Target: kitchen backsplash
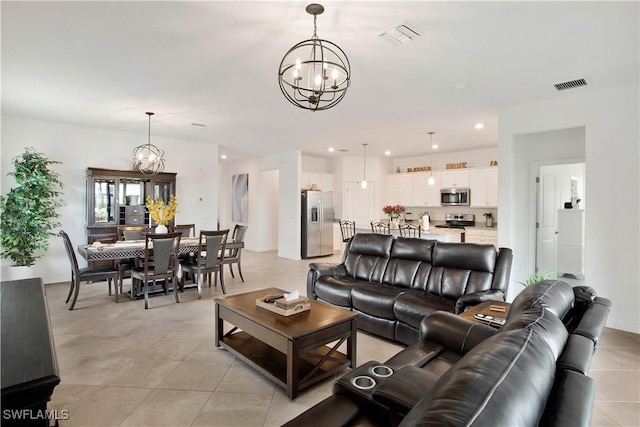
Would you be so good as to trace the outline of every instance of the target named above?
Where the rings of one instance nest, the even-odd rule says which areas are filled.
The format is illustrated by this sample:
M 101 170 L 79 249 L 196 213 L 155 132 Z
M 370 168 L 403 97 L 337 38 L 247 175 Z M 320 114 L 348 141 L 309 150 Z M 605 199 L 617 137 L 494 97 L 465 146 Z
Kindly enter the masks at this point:
M 498 209 L 494 208 L 489 208 L 485 209 L 479 208 L 473 208 L 461 206 L 452 206 L 450 207 L 433 207 L 429 208 L 421 207 L 406 207 L 405 216 L 405 220 L 417 220 L 421 218 L 420 214 L 424 212 L 428 212 L 430 217 L 431 222 L 437 221 L 442 223 L 445 219 L 445 215 L 449 213 L 454 214 L 474 214 L 476 223 L 481 224 L 485 223 L 484 213 L 491 212 L 495 223 L 498 223 Z M 384 214 L 380 216 L 384 218 Z

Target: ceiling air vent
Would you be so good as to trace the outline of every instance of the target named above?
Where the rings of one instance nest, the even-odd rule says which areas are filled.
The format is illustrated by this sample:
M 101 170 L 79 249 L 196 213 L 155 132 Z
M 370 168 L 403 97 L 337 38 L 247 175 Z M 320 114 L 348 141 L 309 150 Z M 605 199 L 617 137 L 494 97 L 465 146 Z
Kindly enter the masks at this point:
M 394 26 L 378 34 L 379 39 L 380 38 L 389 44 L 395 46 L 399 46 L 410 42 L 421 36 L 420 32 L 417 29 L 406 22 L 402 23 Z
M 554 86 L 558 91 L 575 88 L 577 87 L 586 86 L 587 84 L 586 80 L 583 78 L 580 79 L 556 84 Z

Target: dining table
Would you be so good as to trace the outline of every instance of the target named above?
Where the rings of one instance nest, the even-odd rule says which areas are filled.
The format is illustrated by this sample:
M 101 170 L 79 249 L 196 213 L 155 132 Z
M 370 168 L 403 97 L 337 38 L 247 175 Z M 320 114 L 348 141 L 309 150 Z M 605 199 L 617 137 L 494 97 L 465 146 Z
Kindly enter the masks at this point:
M 145 254 L 145 240 L 126 240 L 113 243 L 107 243 L 83 245 L 79 245 L 77 248 L 79 254 L 88 261 L 97 261 L 120 260 L 134 258 L 142 258 Z M 181 238 L 180 242 L 179 255 L 197 252 L 200 246 L 199 237 L 191 237 L 187 238 Z M 244 248 L 244 242 L 238 242 L 228 239 L 224 250 L 239 249 Z M 206 250 L 206 245 L 203 243 L 202 248 Z
M 144 258 L 145 254 L 145 239 L 141 240 L 132 240 L 118 241 L 114 243 L 105 243 L 78 245 L 77 250 L 79 254 L 89 262 L 104 261 L 116 261 L 120 260 Z M 179 255 L 186 255 L 197 252 L 200 247 L 200 241 L 199 237 L 184 237 L 180 239 Z M 244 248 L 244 242 L 237 242 L 231 239 L 228 239 L 225 246 L 225 251 Z M 130 295 L 134 300 L 142 296 L 141 292 L 134 292 L 133 287 Z M 206 250 L 206 245 L 204 242 L 201 249 Z M 157 287 L 154 286 L 151 293 L 155 293 Z M 195 287 L 196 283 L 191 286 L 185 286 L 185 288 Z

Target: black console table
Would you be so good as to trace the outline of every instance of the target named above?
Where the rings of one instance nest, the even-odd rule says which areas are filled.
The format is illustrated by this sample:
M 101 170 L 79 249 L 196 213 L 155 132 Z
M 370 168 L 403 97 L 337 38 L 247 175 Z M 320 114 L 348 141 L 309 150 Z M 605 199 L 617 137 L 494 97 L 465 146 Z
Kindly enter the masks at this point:
M 0 423 L 4 426 L 48 426 L 52 420 L 60 418 L 54 411 L 47 412 L 47 403 L 60 380 L 59 373 L 51 331 L 43 283 L 40 278 L 0 282 L 1 325 L 1 358 L 2 416 Z

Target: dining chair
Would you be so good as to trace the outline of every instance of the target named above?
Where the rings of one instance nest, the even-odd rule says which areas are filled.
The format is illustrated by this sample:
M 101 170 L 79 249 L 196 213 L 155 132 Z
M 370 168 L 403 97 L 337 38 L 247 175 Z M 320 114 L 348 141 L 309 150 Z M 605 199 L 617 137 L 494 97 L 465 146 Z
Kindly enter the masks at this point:
M 145 235 L 145 248 L 143 266 L 134 267 L 131 271 L 132 283 L 132 295 L 134 292 L 135 280 L 143 287 L 144 295 L 144 308 L 148 310 L 149 304 L 148 292 L 150 283 L 156 285 L 158 281 L 162 281 L 165 294 L 168 294 L 169 282 L 173 285 L 174 298 L 176 302 L 179 302 L 177 292 L 178 285 L 177 280 L 177 276 L 179 265 L 178 261 L 181 233 L 152 234 L 150 233 Z
M 145 225 L 125 225 L 123 226 L 117 226 L 117 241 L 138 240 L 143 240 L 149 228 Z M 128 277 L 131 277 L 131 269 L 139 265 L 137 258 L 130 258 L 128 259 L 124 259 L 117 261 L 117 266 L 119 273 L 119 287 L 120 293 L 122 293 L 123 285 L 123 280 Z
M 373 221 L 369 224 L 371 224 L 371 228 L 373 233 L 380 234 L 384 234 L 389 235 L 390 233 L 390 225 L 389 223 L 377 222 L 373 222 Z
M 340 221 L 339 221 L 343 242 L 348 242 L 355 234 L 355 221 L 346 220 L 342 220 Z
M 199 236 L 199 247 L 194 259 L 183 262 L 182 267 L 182 276 L 180 280 L 180 284 L 181 292 L 184 288 L 184 283 L 185 273 L 192 273 L 197 284 L 197 288 L 198 300 L 202 295 L 202 285 L 205 275 L 209 275 L 209 286 L 211 286 L 211 273 L 218 273 L 220 277 L 220 281 L 223 294 L 226 294 L 223 271 L 222 270 L 225 257 L 225 252 L 229 229 L 224 230 L 210 231 L 201 230 Z M 214 286 L 217 285 L 217 275 L 213 278 L 214 282 Z
M 194 237 L 195 235 L 195 224 L 177 224 L 173 227 L 175 232 L 179 232 L 181 233 L 183 238 L 186 237 Z
M 229 269 L 233 278 L 235 278 L 232 265 L 237 264 L 238 269 L 242 282 L 244 282 L 241 267 L 241 260 L 242 248 L 234 248 L 232 249 L 228 249 L 228 252 L 225 256 L 223 263 L 229 265 Z M 240 225 L 236 224 L 232 235 L 232 239 L 234 242 L 243 243 L 246 233 L 248 226 L 244 225 Z
M 419 225 L 407 223 L 405 224 L 400 224 L 399 227 L 399 232 L 401 237 L 421 238 L 421 228 Z
M 73 298 L 68 310 L 73 310 L 77 300 L 79 293 L 80 282 L 91 282 L 103 280 L 108 280 L 109 294 L 111 296 L 111 285 L 113 280 L 115 291 L 115 302 L 118 303 L 118 270 L 112 266 L 99 266 L 79 267 L 73 246 L 67 233 L 60 229 L 59 234 L 63 239 L 66 251 L 70 262 L 71 270 L 71 280 L 69 292 L 65 303 L 68 303 L 73 293 Z

